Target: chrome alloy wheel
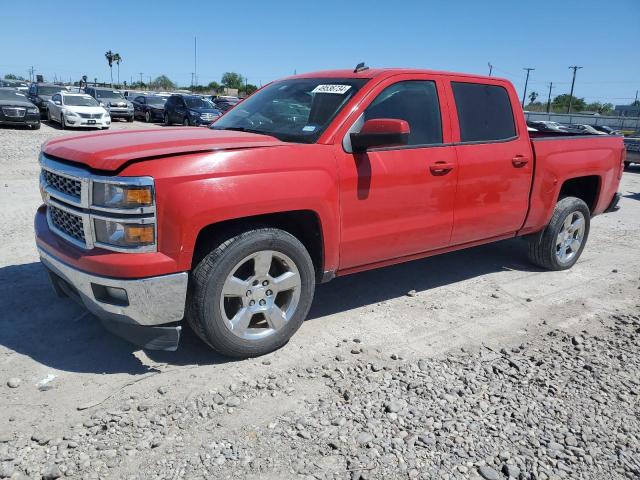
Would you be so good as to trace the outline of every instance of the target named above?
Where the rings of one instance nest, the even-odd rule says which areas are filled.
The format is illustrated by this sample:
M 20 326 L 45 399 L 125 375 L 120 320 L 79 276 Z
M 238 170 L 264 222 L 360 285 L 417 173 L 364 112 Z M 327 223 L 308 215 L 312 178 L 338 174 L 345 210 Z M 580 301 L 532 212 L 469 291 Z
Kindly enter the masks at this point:
M 220 300 L 220 310 L 227 328 L 238 337 L 247 340 L 257 340 L 271 335 L 282 329 L 293 316 L 300 300 L 301 284 L 301 276 L 294 262 L 285 254 L 271 250 L 264 250 L 249 255 L 235 265 L 225 280 Z
M 585 232 L 585 219 L 583 213 L 579 211 L 574 211 L 567 216 L 556 238 L 556 255 L 560 263 L 565 263 L 569 262 L 576 256 L 579 251 L 583 241 Z

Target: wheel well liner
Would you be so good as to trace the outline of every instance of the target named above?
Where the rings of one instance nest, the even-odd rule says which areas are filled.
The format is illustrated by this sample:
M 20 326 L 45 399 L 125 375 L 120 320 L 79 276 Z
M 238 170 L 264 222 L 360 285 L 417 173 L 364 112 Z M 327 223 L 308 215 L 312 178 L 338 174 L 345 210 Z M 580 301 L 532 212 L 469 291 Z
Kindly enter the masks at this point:
M 229 238 L 249 229 L 258 228 L 277 228 L 285 231 L 296 237 L 305 247 L 311 256 L 318 279 L 323 276 L 324 252 L 321 222 L 316 212 L 308 210 L 295 210 L 227 220 L 211 224 L 203 228 L 199 233 L 196 240 L 192 262 L 192 268 L 213 248 Z
M 592 213 L 597 205 L 597 201 L 600 191 L 601 180 L 598 175 L 590 176 L 578 177 L 566 180 L 563 184 L 560 190 L 558 200 L 569 196 L 579 198 L 585 202 Z

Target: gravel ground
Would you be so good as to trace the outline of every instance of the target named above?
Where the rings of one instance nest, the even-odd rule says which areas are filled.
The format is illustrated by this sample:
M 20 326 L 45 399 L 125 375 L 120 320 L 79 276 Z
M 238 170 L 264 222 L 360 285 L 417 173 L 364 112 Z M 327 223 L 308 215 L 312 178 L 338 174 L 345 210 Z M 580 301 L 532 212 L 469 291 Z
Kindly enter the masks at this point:
M 41 142 L 59 135 L 76 134 L 44 124 L 40 131 L 0 129 L 0 220 L 4 226 L 0 235 L 0 478 L 236 478 L 241 479 L 324 478 L 522 478 L 639 478 L 640 472 L 639 378 L 640 286 L 637 240 L 640 230 L 640 168 L 633 167 L 623 175 L 621 211 L 594 219 L 587 249 L 576 266 L 567 272 L 543 272 L 528 265 L 521 241 L 512 240 L 338 279 L 319 288 L 309 319 L 286 347 L 263 358 L 230 362 L 214 354 L 187 330 L 178 352 L 145 352 L 106 332 L 96 319 L 71 302 L 53 296 L 33 245 L 32 216 L 39 203 L 37 156 Z M 153 125 L 115 123 L 113 129 L 149 128 Z
M 351 349 L 351 356 L 338 355 L 334 360 L 237 384 L 231 383 L 176 403 L 162 401 L 170 386 L 159 387 L 152 399 L 132 396 L 109 409 L 97 409 L 85 422 L 71 427 L 60 437 L 53 438 L 38 430 L 1 438 L 2 477 L 18 472 L 45 478 L 61 477 L 154 479 L 187 478 L 284 478 L 297 476 L 314 479 L 423 478 L 545 479 L 576 478 L 637 478 L 640 474 L 640 315 L 615 315 L 602 322 L 597 336 L 585 331 L 573 336 L 554 329 L 545 338 L 499 351 L 485 346 L 477 351 L 407 362 L 397 356 L 374 362 L 359 359 L 363 347 L 359 339 L 344 342 L 344 350 Z M 285 411 L 266 420 L 259 417 L 266 404 L 282 403 Z M 296 390 L 312 394 L 304 400 L 290 401 Z

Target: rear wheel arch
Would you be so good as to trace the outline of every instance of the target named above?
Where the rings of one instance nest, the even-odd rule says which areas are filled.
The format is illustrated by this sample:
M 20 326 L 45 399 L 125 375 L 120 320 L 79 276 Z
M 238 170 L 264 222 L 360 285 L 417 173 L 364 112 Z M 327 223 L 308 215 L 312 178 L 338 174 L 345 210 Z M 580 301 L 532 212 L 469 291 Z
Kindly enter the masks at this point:
M 235 235 L 257 228 L 274 228 L 282 230 L 292 235 L 300 241 L 308 252 L 312 260 L 318 281 L 321 281 L 324 273 L 325 255 L 324 237 L 321 219 L 317 212 L 310 210 L 293 210 L 224 220 L 204 226 L 199 232 L 196 238 L 191 263 L 193 269 L 211 250 Z
M 559 191 L 557 202 L 564 198 L 569 197 L 573 197 L 578 198 L 585 202 L 592 214 L 597 205 L 600 194 L 602 181 L 600 176 L 596 175 L 584 176 L 571 178 L 564 181 Z

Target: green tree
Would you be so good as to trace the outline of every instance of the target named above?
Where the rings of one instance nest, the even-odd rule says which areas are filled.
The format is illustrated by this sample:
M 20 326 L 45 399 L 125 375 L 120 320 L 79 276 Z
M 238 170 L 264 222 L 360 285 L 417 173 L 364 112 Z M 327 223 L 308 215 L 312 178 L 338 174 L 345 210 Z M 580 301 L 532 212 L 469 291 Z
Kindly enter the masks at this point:
M 4 75 L 4 78 L 8 80 L 15 80 L 24 81 L 25 79 L 24 77 L 15 75 L 16 74 L 8 74 Z
M 252 84 L 246 84 L 246 86 L 244 86 L 240 89 L 247 95 L 250 95 L 255 92 L 258 88 L 258 87 Z
M 120 64 L 123 60 L 120 54 L 119 53 L 115 53 L 114 55 L 113 53 L 113 62 L 116 63 L 117 67 L 117 73 L 118 85 L 120 85 L 119 68 Z
M 640 100 L 636 100 L 630 105 L 635 106 L 640 106 Z
M 569 101 L 571 97 L 569 94 L 562 94 L 555 97 L 552 102 L 552 106 L 554 110 L 562 111 L 566 111 L 569 105 Z M 585 110 L 586 104 L 584 98 L 580 98 L 573 96 L 571 103 L 571 107 L 572 111 L 577 112 Z
M 614 110 L 614 106 L 610 103 L 593 102 L 585 105 L 585 110 L 589 111 L 593 111 L 597 112 L 602 115 L 606 115 L 612 113 Z
M 165 75 L 161 75 L 151 82 L 150 86 L 152 89 L 163 90 L 172 90 L 176 88 L 176 84 Z
M 244 85 L 244 81 L 243 76 L 235 72 L 225 72 L 222 77 L 221 83 L 224 87 L 241 90 Z
M 112 67 L 114 59 L 114 55 L 112 51 L 110 50 L 106 52 L 105 53 L 105 57 L 108 63 L 110 70 L 111 85 L 113 83 Z
M 220 86 L 221 87 L 219 83 L 215 81 L 211 81 L 207 86 L 208 89 L 216 91 L 220 90 Z

